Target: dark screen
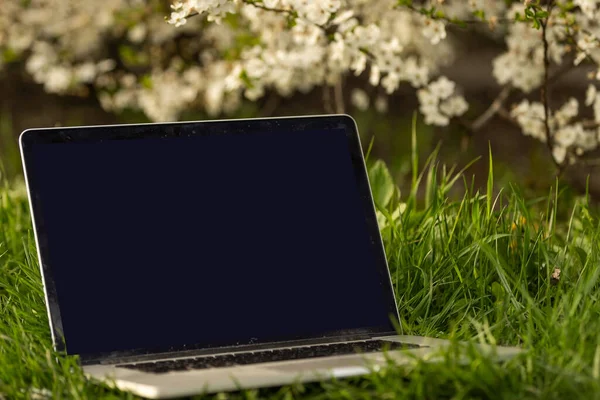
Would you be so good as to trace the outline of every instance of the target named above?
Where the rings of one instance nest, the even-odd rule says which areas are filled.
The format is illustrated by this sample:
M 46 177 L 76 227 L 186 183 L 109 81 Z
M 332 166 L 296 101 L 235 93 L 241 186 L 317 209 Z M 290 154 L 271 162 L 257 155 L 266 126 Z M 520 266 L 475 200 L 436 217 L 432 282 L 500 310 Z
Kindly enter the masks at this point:
M 380 274 L 365 220 L 365 205 L 358 191 L 345 130 L 306 132 L 281 132 L 103 141 L 91 143 L 67 143 L 33 144 L 29 175 L 34 177 L 46 249 L 45 264 L 50 265 L 61 315 L 68 354 L 87 354 L 136 349 L 247 344 L 320 336 L 335 331 L 364 328 L 390 328 L 389 305 L 385 296 L 387 287 Z

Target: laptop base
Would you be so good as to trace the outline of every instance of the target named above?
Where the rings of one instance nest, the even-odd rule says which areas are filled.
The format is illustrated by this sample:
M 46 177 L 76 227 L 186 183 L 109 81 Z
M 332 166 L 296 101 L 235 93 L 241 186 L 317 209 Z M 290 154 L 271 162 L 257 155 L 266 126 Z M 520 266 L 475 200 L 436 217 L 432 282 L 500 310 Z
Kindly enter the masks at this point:
M 167 398 L 284 385 L 363 375 L 376 371 L 391 361 L 399 365 L 411 363 L 418 359 L 434 361 L 440 349 L 452 343 L 445 340 L 414 336 L 399 336 L 377 338 L 375 339 L 421 346 L 417 348 L 363 354 L 343 355 L 295 360 L 289 360 L 219 368 L 209 368 L 185 371 L 176 371 L 164 373 L 151 373 L 129 368 L 123 368 L 112 365 L 92 365 L 84 367 L 84 372 L 92 379 L 102 381 L 120 389 L 148 398 Z M 489 352 L 499 360 L 507 359 L 519 353 L 521 349 L 509 347 L 494 347 L 487 345 L 477 345 L 483 352 Z

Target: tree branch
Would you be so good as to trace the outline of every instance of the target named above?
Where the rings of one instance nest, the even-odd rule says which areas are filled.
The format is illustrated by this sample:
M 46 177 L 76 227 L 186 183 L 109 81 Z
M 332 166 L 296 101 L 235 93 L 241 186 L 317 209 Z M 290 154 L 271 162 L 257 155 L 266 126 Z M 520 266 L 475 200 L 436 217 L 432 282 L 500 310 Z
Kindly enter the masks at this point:
M 403 7 L 409 10 L 435 20 L 441 20 L 454 25 L 461 25 L 490 24 L 491 21 L 482 19 L 462 20 L 457 18 L 453 18 L 446 16 L 442 14 L 434 14 L 431 9 L 428 9 L 424 7 L 419 8 L 411 4 L 403 4 L 395 6 L 398 8 Z M 507 18 L 495 18 L 493 23 L 506 22 L 510 22 L 514 20 Z
M 275 12 L 284 13 L 295 17 L 296 13 L 292 10 L 291 9 L 275 8 L 268 7 L 260 3 L 250 0 L 242 0 L 243 3 L 268 11 Z
M 498 109 L 497 114 L 499 116 L 503 119 L 520 128 L 520 126 L 516 119 L 512 117 L 510 113 L 507 109 L 502 106 Z
M 594 129 L 600 127 L 600 123 L 595 121 L 596 120 L 582 120 L 581 123 L 584 128 L 589 129 Z
M 585 55 L 585 58 L 597 66 L 600 66 L 600 62 L 595 59 L 589 52 L 579 46 L 576 39 L 574 32 L 570 31 L 572 27 L 575 31 L 582 32 L 592 39 L 598 44 L 600 45 L 600 39 L 596 35 L 596 34 L 586 29 L 579 26 L 574 26 L 566 24 L 560 24 L 561 26 L 565 26 L 566 30 L 566 37 L 570 43 L 574 45 L 577 50 Z
M 482 128 L 486 124 L 490 121 L 493 116 L 503 107 L 504 103 L 507 99 L 512 91 L 512 87 L 506 85 L 500 92 L 485 112 L 483 113 L 476 119 L 471 123 L 470 129 L 475 132 Z
M 476 132 L 485 126 L 498 112 L 502 110 L 505 102 L 513 91 L 513 87 L 506 85 L 499 93 L 487 109 L 468 126 L 468 129 L 473 132 Z M 566 62 L 561 65 L 561 67 L 552 74 L 548 76 L 548 84 L 557 80 L 563 75 L 573 68 L 572 63 Z M 503 118 L 507 116 L 508 111 L 504 110 L 505 114 Z
M 253 0 L 241 0 L 242 3 L 253 6 L 260 9 L 271 12 L 282 13 L 294 18 L 299 18 L 297 12 L 292 9 L 276 8 L 268 7 L 261 3 L 259 3 Z M 302 19 L 321 29 L 327 33 L 327 27 L 320 25 L 309 20 Z M 186 19 L 199 15 L 199 12 L 193 12 L 186 16 Z
M 274 8 L 268 7 L 260 3 L 258 3 L 254 0 L 241 0 L 243 4 L 251 5 L 255 7 L 266 11 L 286 14 L 290 17 L 295 18 L 299 18 L 298 13 L 292 9 Z M 303 18 L 303 20 L 308 22 L 314 26 L 318 27 L 326 33 L 327 33 L 327 26 L 324 26 Z

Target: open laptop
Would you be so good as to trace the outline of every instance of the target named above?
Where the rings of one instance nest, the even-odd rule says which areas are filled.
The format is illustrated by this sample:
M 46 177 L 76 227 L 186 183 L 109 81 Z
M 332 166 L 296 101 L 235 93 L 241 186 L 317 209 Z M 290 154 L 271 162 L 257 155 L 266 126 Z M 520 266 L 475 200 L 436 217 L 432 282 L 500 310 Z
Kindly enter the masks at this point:
M 447 341 L 397 335 L 398 313 L 355 121 L 345 115 L 38 129 L 23 131 L 20 142 L 53 341 L 56 350 L 78 356 L 86 375 L 146 397 L 159 398 L 278 385 L 363 374 L 386 363 L 387 356 L 401 363 L 414 356 L 425 357 Z M 517 349 L 497 348 L 499 357 L 514 355 Z

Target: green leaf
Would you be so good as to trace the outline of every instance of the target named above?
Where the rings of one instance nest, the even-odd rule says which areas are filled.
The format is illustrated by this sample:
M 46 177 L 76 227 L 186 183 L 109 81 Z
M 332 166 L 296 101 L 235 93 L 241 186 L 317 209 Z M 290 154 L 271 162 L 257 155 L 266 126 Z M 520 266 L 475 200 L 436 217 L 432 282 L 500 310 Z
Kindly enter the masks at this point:
M 483 21 L 487 20 L 486 19 L 485 11 L 483 10 L 475 10 L 473 13 L 474 16 Z
M 493 187 L 494 180 L 493 175 L 493 160 L 492 156 L 491 143 L 488 143 L 489 149 L 489 170 L 487 184 L 486 193 L 486 197 L 487 215 L 488 219 L 491 218 L 492 212 Z
M 133 47 L 128 45 L 121 45 L 118 49 L 120 58 L 124 64 L 131 66 L 142 66 L 147 64 L 149 60 L 148 59 L 148 55 L 142 52 L 138 51 Z
M 245 85 L 245 86 L 249 88 L 253 88 L 254 86 L 246 71 L 247 70 L 242 70 L 239 77 Z
M 287 18 L 286 19 L 287 28 L 290 29 L 297 25 L 297 15 L 293 14 L 288 14 Z
M 145 75 L 141 77 L 140 82 L 143 87 L 149 89 L 151 89 L 153 85 L 150 75 Z
M 4 62 L 8 63 L 17 61 L 19 57 L 19 53 L 18 53 L 14 50 L 10 48 L 6 48 L 3 52 L 1 57 Z
M 413 115 L 411 129 L 411 155 L 412 177 L 412 184 L 411 189 L 416 192 L 417 187 L 418 171 L 418 145 L 416 133 L 417 129 L 417 112 L 414 112 Z
M 222 21 L 227 25 L 233 29 L 238 29 L 240 26 L 240 16 L 237 14 L 232 13 L 228 13 L 223 17 Z
M 388 205 L 393 195 L 395 189 L 395 185 L 392 177 L 385 163 L 381 160 L 377 160 L 372 165 L 368 172 L 372 192 L 374 201 L 377 207 L 383 209 Z
M 587 253 L 582 247 L 573 245 L 572 247 L 571 245 L 571 249 L 574 250 L 578 257 L 580 261 L 582 266 L 584 266 L 586 265 L 587 257 Z
M 495 281 L 491 285 L 491 292 L 495 299 L 495 302 L 501 302 L 503 299 L 505 294 L 504 289 L 501 284 Z

